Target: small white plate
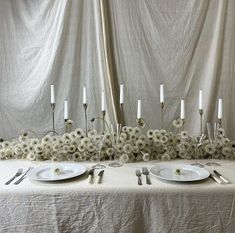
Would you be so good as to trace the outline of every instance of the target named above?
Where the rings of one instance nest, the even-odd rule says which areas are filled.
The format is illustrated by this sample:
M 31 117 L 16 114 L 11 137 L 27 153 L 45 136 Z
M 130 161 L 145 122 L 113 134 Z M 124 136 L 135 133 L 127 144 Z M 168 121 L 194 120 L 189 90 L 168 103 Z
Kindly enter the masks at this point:
M 82 165 L 71 163 L 55 163 L 51 164 L 41 166 L 32 170 L 29 175 L 29 179 L 40 181 L 56 181 L 68 179 L 76 177 L 85 173 L 86 171 L 86 167 Z M 57 175 L 53 173 L 52 169 L 56 167 L 61 168 L 62 172 L 61 173 Z
M 211 175 L 210 174 L 206 169 L 186 164 L 176 164 L 162 163 L 164 164 L 159 164 L 155 166 L 150 169 L 150 173 L 154 176 L 161 179 L 169 181 L 184 182 L 197 181 L 202 180 L 207 178 Z M 176 174 L 176 169 L 180 169 L 181 170 L 181 174 L 180 175 Z

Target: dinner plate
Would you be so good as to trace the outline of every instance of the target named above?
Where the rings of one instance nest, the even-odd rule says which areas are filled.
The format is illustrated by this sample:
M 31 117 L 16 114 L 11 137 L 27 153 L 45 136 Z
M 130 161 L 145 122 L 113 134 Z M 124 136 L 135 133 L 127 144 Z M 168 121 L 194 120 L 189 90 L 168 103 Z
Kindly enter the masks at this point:
M 29 175 L 29 179 L 33 180 L 42 181 L 55 181 L 64 180 L 76 177 L 81 175 L 85 173 L 86 171 L 86 167 L 82 165 L 71 163 L 57 163 L 55 164 L 50 164 L 41 166 L 32 170 Z M 53 169 L 55 168 L 59 168 L 61 171 L 58 175 L 54 174 Z
M 202 180 L 207 178 L 211 175 L 210 174 L 206 169 L 186 164 L 176 164 L 162 163 L 164 164 L 159 164 L 155 166 L 150 169 L 150 173 L 154 176 L 161 179 L 169 181 L 184 182 L 197 181 Z M 176 169 L 180 169 L 180 174 L 176 174 Z

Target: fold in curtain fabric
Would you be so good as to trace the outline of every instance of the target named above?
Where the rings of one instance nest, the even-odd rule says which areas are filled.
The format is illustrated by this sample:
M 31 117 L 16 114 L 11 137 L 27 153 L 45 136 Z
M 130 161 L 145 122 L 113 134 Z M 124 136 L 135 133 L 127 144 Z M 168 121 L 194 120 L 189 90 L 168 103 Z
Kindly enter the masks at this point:
M 125 98 L 123 119 L 126 124 L 135 125 L 137 99 L 142 99 L 143 116 L 151 127 L 156 128 L 161 127 L 161 119 L 159 97 L 159 84 L 164 82 L 166 99 L 164 114 L 164 122 L 165 128 L 169 128 L 173 119 L 178 118 L 180 110 L 180 99 L 184 97 L 186 104 L 186 116 L 185 129 L 195 135 L 199 133 L 198 95 L 199 89 L 203 89 L 204 111 L 203 117 L 204 125 L 208 121 L 215 121 L 217 117 L 217 105 L 219 97 L 223 98 L 223 125 L 229 137 L 235 137 L 235 126 L 233 116 L 235 112 L 234 74 L 235 70 L 235 2 L 231 0 L 145 0 L 61 0 L 49 1 L 10 0 L 0 2 L 0 79 L 0 119 L 1 123 L 0 136 L 6 138 L 16 137 L 23 129 L 30 129 L 41 135 L 52 129 L 52 114 L 50 106 L 50 85 L 54 83 L 56 92 L 56 110 L 55 114 L 56 128 L 59 133 L 64 132 L 63 109 L 64 100 L 68 98 L 70 119 L 74 120 L 74 127 L 84 127 L 85 122 L 82 104 L 82 86 L 87 86 L 88 110 L 88 119 L 101 115 L 101 90 L 105 90 L 107 106 L 107 120 L 113 124 L 121 120 L 119 101 L 119 84 L 124 84 L 125 90 Z M 99 128 L 98 119 L 93 126 Z

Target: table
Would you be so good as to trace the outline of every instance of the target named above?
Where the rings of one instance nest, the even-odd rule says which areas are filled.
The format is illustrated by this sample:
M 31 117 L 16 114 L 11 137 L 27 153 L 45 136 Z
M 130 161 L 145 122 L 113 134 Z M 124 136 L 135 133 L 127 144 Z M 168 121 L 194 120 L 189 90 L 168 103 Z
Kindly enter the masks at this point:
M 76 232 L 83 233 L 161 233 L 188 232 L 193 233 L 204 232 L 208 233 L 221 232 L 235 232 L 235 161 L 219 161 L 223 166 L 215 168 L 232 182 L 228 185 L 220 185 L 209 178 L 202 182 L 177 184 L 163 181 L 151 177 L 152 186 L 146 185 L 143 176 L 143 186 L 138 186 L 134 170 L 143 166 L 151 167 L 159 163 L 158 161 L 130 163 L 118 168 L 106 168 L 102 184 L 88 184 L 86 175 L 73 179 L 69 182 L 47 183 L 42 183 L 26 179 L 18 186 L 11 184 L 7 186 L 3 184 L 20 168 L 26 169 L 30 166 L 38 166 L 46 162 L 34 162 L 16 160 L 0 161 L 0 232 L 41 233 L 56 232 L 71 233 Z M 192 161 L 175 160 L 170 163 L 192 163 Z M 88 162 L 83 164 L 89 168 L 92 164 Z

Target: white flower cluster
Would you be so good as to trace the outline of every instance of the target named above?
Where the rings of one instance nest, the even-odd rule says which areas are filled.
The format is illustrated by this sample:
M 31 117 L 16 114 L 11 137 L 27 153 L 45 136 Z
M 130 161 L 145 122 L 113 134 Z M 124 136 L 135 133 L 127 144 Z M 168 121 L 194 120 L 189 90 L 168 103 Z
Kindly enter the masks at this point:
M 119 134 L 114 133 L 108 134 L 98 134 L 96 130 L 89 130 L 87 137 L 81 129 L 77 129 L 69 133 L 66 133 L 60 136 L 56 136 L 46 135 L 40 140 L 36 138 L 29 138 L 25 133 L 18 138 L 12 141 L 6 141 L 0 142 L 0 159 L 17 159 L 40 160 L 65 161 L 66 160 L 73 161 L 96 160 L 97 158 L 104 159 L 115 158 L 124 163 L 131 161 L 147 161 L 151 159 L 164 160 L 168 160 L 176 158 L 191 159 L 199 159 L 206 158 L 213 154 L 214 158 L 223 159 L 235 159 L 235 142 L 226 138 L 223 128 L 218 129 L 218 135 L 212 144 L 206 139 L 199 144 L 195 137 L 191 137 L 185 130 L 178 134 L 164 130 L 152 129 L 148 130 L 146 134 L 142 134 L 140 127 L 130 127 L 124 126 Z M 174 122 L 177 128 L 182 122 Z

